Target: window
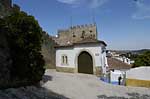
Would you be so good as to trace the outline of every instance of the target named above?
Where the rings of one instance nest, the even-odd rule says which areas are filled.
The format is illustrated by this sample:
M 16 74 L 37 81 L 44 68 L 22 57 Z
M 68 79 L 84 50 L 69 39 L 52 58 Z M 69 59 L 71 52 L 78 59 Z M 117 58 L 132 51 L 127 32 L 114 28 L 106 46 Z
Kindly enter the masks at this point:
M 95 39 L 95 34 L 93 36 Z
M 68 64 L 68 57 L 65 55 L 63 55 L 62 58 L 62 64 L 66 64 L 64 65 Z
M 65 58 L 65 63 L 68 64 L 68 59 L 66 55 Z
M 62 63 L 64 64 L 65 63 L 65 59 L 63 55 L 62 57 Z
M 76 37 L 75 33 L 73 33 L 73 37 Z
M 85 31 L 82 31 L 81 39 L 82 37 L 83 39 L 85 35 Z

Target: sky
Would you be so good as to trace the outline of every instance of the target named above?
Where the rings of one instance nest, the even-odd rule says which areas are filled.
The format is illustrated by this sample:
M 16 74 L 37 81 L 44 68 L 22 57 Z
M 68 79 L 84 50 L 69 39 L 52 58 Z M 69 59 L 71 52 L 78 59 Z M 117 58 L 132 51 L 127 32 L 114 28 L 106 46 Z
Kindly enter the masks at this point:
M 150 0 L 13 0 L 13 3 L 18 4 L 21 8 L 21 10 L 26 12 L 30 15 L 33 15 L 38 21 L 40 25 L 44 31 L 48 32 L 49 35 L 56 35 L 58 29 L 66 29 L 70 27 L 72 25 L 77 25 L 90 24 L 96 22 L 97 27 L 98 31 L 98 39 L 106 42 L 108 46 L 107 45 L 107 49 L 120 50 L 131 50 L 146 49 L 150 49 Z

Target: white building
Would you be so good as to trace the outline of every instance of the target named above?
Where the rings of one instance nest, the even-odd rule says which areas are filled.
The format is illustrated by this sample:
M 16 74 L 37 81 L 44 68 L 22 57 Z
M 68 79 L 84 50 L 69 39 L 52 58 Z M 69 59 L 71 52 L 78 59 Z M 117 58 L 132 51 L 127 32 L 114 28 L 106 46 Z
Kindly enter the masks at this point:
M 131 67 L 132 66 L 118 59 L 110 57 L 107 57 L 108 65 L 110 76 L 109 81 L 110 79 L 110 83 L 115 84 L 119 84 L 119 78 L 120 76 L 121 78 L 121 83 L 120 84 L 125 85 L 125 81 L 126 77 L 125 79 L 126 73 L 126 71 L 130 70 Z
M 101 74 L 106 73 L 107 62 L 106 55 L 106 50 L 105 50 L 107 45 L 106 44 L 104 41 L 94 40 L 85 40 L 71 44 L 60 46 L 60 45 L 55 47 L 56 49 L 56 69 L 57 71 L 66 72 L 77 73 L 81 73 L 94 74 L 100 76 Z
M 130 59 L 124 56 L 121 56 L 117 57 L 113 57 L 121 61 L 130 65 L 132 63 Z

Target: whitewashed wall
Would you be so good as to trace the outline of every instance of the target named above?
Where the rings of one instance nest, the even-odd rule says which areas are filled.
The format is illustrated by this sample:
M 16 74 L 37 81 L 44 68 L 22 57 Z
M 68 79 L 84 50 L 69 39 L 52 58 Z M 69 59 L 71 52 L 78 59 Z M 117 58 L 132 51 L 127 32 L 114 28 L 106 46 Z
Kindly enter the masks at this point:
M 105 63 L 103 61 L 105 60 L 103 60 L 105 56 L 105 54 L 102 55 L 101 53 L 102 51 L 102 46 L 104 45 L 98 44 L 86 44 L 84 45 L 77 45 L 73 47 L 69 47 L 56 49 L 56 66 L 61 67 L 70 67 L 74 68 L 78 66 L 77 62 L 78 58 L 77 60 L 79 54 L 84 51 L 86 51 L 92 56 L 93 60 L 94 67 L 95 66 L 104 66 Z M 67 55 L 68 59 L 68 63 L 67 65 L 63 65 L 61 62 L 63 61 L 61 59 L 62 55 Z
M 60 48 L 62 49 L 56 50 L 56 66 L 61 67 L 69 67 L 74 68 L 75 67 L 74 62 L 75 53 L 73 49 L 74 48 L 64 48 L 66 49 Z M 62 56 L 62 55 L 66 55 L 68 58 L 68 64 L 67 65 L 63 64 L 62 63 L 62 58 L 61 60 Z
M 123 57 L 114 57 L 114 58 L 119 60 L 125 63 L 130 64 L 131 64 L 131 60 L 129 58 Z
M 130 79 L 134 79 L 145 80 L 150 80 L 150 67 L 145 67 L 144 66 L 140 67 L 131 69 L 126 72 L 126 77 Z
M 101 46 L 98 44 L 93 44 L 95 45 L 89 44 L 87 45 L 81 45 L 75 46 L 74 51 L 75 49 L 76 57 L 75 62 L 75 66 L 77 66 L 77 58 L 80 53 L 84 51 L 86 51 L 92 56 L 93 60 L 94 67 L 95 66 L 101 66 L 102 65 L 101 56 L 102 56 L 101 51 Z
M 107 74 L 107 70 L 108 64 L 106 54 L 106 52 L 103 52 L 101 56 L 101 63 L 102 69 L 104 74 Z
M 124 71 L 116 70 L 112 71 L 110 73 L 110 78 L 111 82 L 118 82 L 118 78 L 121 76 L 123 80 L 123 75 L 126 73 Z

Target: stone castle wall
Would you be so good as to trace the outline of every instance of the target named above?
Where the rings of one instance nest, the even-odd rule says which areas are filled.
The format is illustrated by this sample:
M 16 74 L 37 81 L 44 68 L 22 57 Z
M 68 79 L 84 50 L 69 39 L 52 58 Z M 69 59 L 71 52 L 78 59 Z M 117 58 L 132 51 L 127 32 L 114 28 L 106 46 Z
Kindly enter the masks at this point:
M 70 29 L 62 30 L 58 30 L 58 37 L 54 39 L 58 39 L 55 41 L 61 45 L 69 43 L 75 43 L 84 39 L 88 39 L 86 38 L 91 39 L 97 39 L 97 28 L 95 24 L 92 24 L 88 25 L 80 25 L 79 27 L 79 25 L 68 28 Z
M 6 9 L 10 9 L 11 8 L 12 0 L 2 0 Z
M 4 17 L 4 16 L 8 15 L 12 7 L 12 0 L 0 0 L 0 18 Z

